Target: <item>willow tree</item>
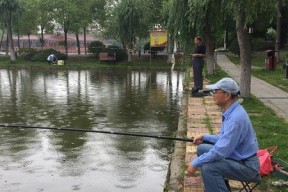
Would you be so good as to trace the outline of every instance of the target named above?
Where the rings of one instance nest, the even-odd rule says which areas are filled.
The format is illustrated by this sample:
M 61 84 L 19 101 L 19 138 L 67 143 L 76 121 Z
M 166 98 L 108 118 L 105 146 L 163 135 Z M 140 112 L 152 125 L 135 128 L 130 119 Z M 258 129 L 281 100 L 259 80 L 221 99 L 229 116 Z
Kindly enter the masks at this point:
M 54 27 L 52 20 L 53 22 L 53 5 L 52 0 L 44 0 L 46 1 L 40 0 L 34 0 L 36 1 L 35 4 L 36 9 L 34 10 L 37 14 L 37 20 L 36 20 L 40 28 L 40 38 L 41 46 L 42 50 L 43 50 L 45 43 L 44 36 L 44 32 L 51 31 Z
M 190 23 L 189 18 L 189 0 L 167 0 L 164 4 L 162 12 L 162 17 L 164 17 L 164 24 L 168 31 L 169 36 L 168 43 L 168 47 L 169 55 L 170 59 L 173 52 L 174 45 L 173 45 L 175 41 L 183 47 L 185 55 L 190 54 L 192 50 L 193 41 L 195 34 L 195 30 Z M 168 58 L 168 62 L 170 62 L 169 60 Z
M 74 0 L 74 4 L 78 6 L 74 10 L 70 9 L 71 11 L 70 19 L 71 21 L 70 31 L 71 31 L 75 34 L 76 38 L 78 53 L 79 55 L 80 53 L 80 44 L 79 35 L 83 30 L 84 36 L 84 42 L 85 54 L 87 54 L 86 45 L 86 32 L 89 25 L 91 25 L 95 24 L 98 26 L 103 26 L 106 14 L 104 8 L 106 4 L 106 0 L 88 0 L 84 1 Z
M 219 34 L 219 31 L 223 32 L 224 25 L 224 18 L 225 12 L 222 6 L 223 0 L 205 0 L 201 1 L 195 0 L 189 0 L 189 17 L 191 25 L 196 28 L 197 34 L 202 34 L 207 48 L 207 70 L 208 74 L 214 74 L 215 71 L 216 61 L 214 56 L 216 44 L 215 42 L 217 38 L 217 34 Z
M 241 72 L 240 81 L 240 91 L 242 97 L 249 97 L 251 94 L 251 68 L 252 50 L 250 42 L 250 35 L 247 27 L 249 23 L 257 19 L 257 15 L 262 11 L 266 11 L 271 1 L 267 0 L 252 0 L 254 1 L 246 0 L 224 0 L 224 4 L 223 8 L 228 10 L 231 16 L 235 19 L 236 23 L 236 28 L 237 38 L 239 46 L 240 52 L 240 68 Z
M 58 0 L 57 2 L 53 2 L 54 7 L 53 10 L 53 18 L 55 18 L 56 22 L 57 22 L 62 26 L 64 33 L 64 42 L 63 42 L 65 49 L 65 54 L 68 55 L 68 33 L 71 28 L 72 21 L 71 19 L 74 12 L 75 14 L 75 10 L 77 10 L 77 6 L 74 2 L 73 0 Z
M 175 39 L 178 26 L 177 28 L 177 26 L 174 19 L 175 18 L 177 14 L 175 9 L 173 9 L 174 3 L 174 1 L 172 0 L 166 0 L 168 1 L 164 1 L 162 6 L 161 13 L 162 18 L 163 26 L 165 26 L 168 32 L 168 46 L 167 51 L 168 49 L 168 54 L 167 63 L 169 64 L 173 64 L 174 50 Z
M 119 36 L 122 42 L 123 47 L 128 51 L 128 62 L 132 62 L 132 53 L 135 48 L 136 40 L 136 36 L 141 36 L 143 33 L 143 31 L 148 32 L 147 22 L 146 18 L 146 10 L 145 1 L 143 0 L 122 0 L 118 5 L 115 12 L 117 17 L 118 31 Z
M 0 16 L 1 18 L 4 22 L 7 28 L 7 36 L 10 54 L 10 58 L 12 62 L 16 62 L 17 61 L 16 54 L 14 47 L 13 37 L 12 26 L 13 17 L 21 7 L 21 1 L 17 0 L 0 0 Z
M 83 28 L 84 24 L 86 28 L 88 24 L 86 22 L 88 17 L 90 16 L 90 22 L 92 22 L 91 14 L 89 12 L 89 6 L 86 5 L 89 5 L 90 1 L 82 2 L 77 2 L 77 0 L 75 0 L 74 3 L 77 4 L 77 8 L 76 6 L 72 6 L 74 7 L 73 11 L 71 8 L 70 21 L 70 31 L 72 31 L 75 35 L 76 39 L 76 43 L 77 49 L 78 54 L 81 54 L 80 47 L 80 42 L 79 38 L 80 30 Z
M 276 34 L 275 49 L 278 62 L 280 59 L 280 55 L 281 33 L 282 29 L 281 28 L 282 24 L 282 20 L 284 9 L 285 8 L 287 8 L 288 4 L 288 0 L 275 0 L 276 2 L 275 1 L 277 24 L 277 32 Z
M 18 34 L 23 35 L 27 35 L 28 37 L 28 42 L 30 49 L 31 47 L 31 42 L 30 37 L 32 34 L 36 34 L 38 32 L 37 19 L 34 18 L 38 18 L 39 13 L 40 12 L 36 11 L 35 0 L 27 0 L 29 1 L 25 1 L 25 2 L 23 10 L 22 10 L 19 18 L 17 18 L 17 22 L 16 27 L 18 30 Z
M 87 15 L 82 23 L 83 30 L 84 36 L 84 42 L 85 54 L 87 54 L 87 53 L 86 32 L 89 25 L 93 24 L 94 25 L 96 24 L 99 28 L 99 26 L 103 29 L 104 25 L 105 26 L 107 19 L 107 6 L 111 0 L 89 0 L 92 2 L 89 4 L 89 8 L 90 10 L 88 11 L 89 15 Z M 92 18 L 92 22 L 91 20 Z

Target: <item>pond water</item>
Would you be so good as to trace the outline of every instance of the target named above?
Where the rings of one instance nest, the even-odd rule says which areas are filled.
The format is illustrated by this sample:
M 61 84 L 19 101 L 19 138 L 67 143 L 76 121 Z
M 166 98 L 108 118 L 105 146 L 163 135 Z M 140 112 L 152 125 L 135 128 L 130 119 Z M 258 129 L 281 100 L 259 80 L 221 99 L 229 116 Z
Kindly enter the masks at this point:
M 43 126 L 102 130 L 109 131 L 134 132 L 172 136 L 177 129 L 178 120 L 182 94 L 182 79 L 182 72 L 138 70 L 108 69 L 64 71 L 52 71 L 32 69 L 19 70 L 15 69 L 0 69 L 0 124 L 21 124 Z M 172 146 L 172 141 L 165 140 L 90 133 L 31 129 L 13 129 L 0 127 L 0 182 L 1 192 L 21 192 L 25 191 L 34 192 L 68 192 L 72 191 L 95 192 L 129 191 L 146 192 L 159 192 L 163 190 L 169 162 L 169 156 Z

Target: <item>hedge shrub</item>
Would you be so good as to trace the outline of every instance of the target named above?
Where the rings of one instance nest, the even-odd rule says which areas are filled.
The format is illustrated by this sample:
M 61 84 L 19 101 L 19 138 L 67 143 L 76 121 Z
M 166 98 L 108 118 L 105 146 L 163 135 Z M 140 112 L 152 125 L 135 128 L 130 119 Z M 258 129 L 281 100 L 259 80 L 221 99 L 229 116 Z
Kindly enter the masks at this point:
M 232 41 L 231 42 L 229 46 L 228 45 L 228 50 L 234 54 L 239 55 L 240 55 L 240 49 L 238 43 L 237 38 Z
M 26 60 L 31 60 L 32 57 L 36 54 L 37 54 L 37 50 L 33 48 L 20 48 L 18 52 L 19 56 L 21 56 Z
M 91 53 L 95 56 L 96 56 L 97 60 L 99 57 L 99 53 L 104 51 L 105 50 L 105 46 L 102 42 L 98 41 L 94 41 L 90 43 L 88 47 L 88 52 Z
M 68 57 L 64 54 L 60 52 L 55 50 L 56 49 L 46 49 L 41 51 L 40 51 L 31 58 L 32 61 L 43 61 L 41 62 L 47 61 L 47 57 L 51 54 L 54 54 L 57 58 L 59 60 L 66 60 L 67 58 Z
M 264 38 L 254 38 L 251 40 L 252 50 L 255 51 L 263 51 L 265 48 L 265 42 Z
M 115 45 L 111 45 L 106 48 L 105 49 L 103 52 L 108 52 L 108 54 L 111 54 L 116 53 L 116 61 L 122 61 L 126 59 L 127 57 L 127 53 L 120 47 Z

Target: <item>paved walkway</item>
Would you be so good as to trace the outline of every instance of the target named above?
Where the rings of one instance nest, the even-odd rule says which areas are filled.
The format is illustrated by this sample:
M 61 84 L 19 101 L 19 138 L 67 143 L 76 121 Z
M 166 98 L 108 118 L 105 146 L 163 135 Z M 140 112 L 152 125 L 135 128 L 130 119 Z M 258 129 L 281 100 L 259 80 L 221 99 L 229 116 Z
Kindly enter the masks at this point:
M 288 121 L 288 93 L 264 81 L 252 76 L 251 81 L 251 93 L 259 99 L 267 106 L 273 109 L 278 115 L 282 117 Z M 240 68 L 230 61 L 225 55 L 219 54 L 217 57 L 217 62 L 220 67 L 234 79 L 239 83 L 240 81 Z
M 188 97 L 187 126 L 187 137 L 189 138 L 204 134 L 215 133 L 219 132 L 221 117 L 221 113 L 218 108 L 214 103 L 212 96 L 209 96 L 200 98 L 194 97 Z M 204 192 L 203 187 L 202 179 L 199 171 L 196 172 L 197 177 L 192 177 L 184 176 L 184 192 Z M 186 165 L 190 164 L 192 159 L 196 158 L 196 146 L 191 143 L 186 143 L 186 150 L 185 161 Z

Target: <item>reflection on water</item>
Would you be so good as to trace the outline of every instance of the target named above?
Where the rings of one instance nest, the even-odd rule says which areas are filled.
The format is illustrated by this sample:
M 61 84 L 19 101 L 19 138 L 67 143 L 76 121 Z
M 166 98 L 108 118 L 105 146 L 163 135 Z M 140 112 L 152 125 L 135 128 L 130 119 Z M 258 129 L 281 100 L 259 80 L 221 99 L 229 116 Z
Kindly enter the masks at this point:
M 172 135 L 177 127 L 179 108 L 182 95 L 182 74 L 178 72 L 135 71 L 131 70 L 107 69 L 95 70 L 65 71 L 17 70 L 0 70 L 0 123 L 23 124 L 44 126 L 107 130 L 137 132 L 161 135 Z M 100 134 L 28 129 L 10 129 L 0 128 L 0 181 L 1 191 L 54 191 L 81 191 L 90 192 L 130 191 L 145 192 L 162 191 L 166 175 L 172 141 L 134 137 L 107 135 Z

